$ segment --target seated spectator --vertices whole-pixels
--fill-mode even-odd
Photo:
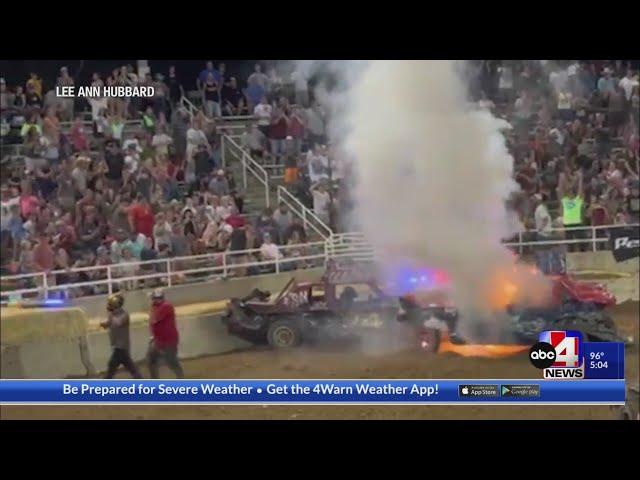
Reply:
[[[271,261],[279,259],[281,256],[278,246],[273,242],[269,233],[264,233],[263,238],[262,244],[260,247],[260,256],[262,261]]]
[[[238,210],[234,205],[230,209],[230,214],[224,219],[224,223],[230,225],[234,230],[237,229],[244,228],[246,223],[243,217],[239,214]]]
[[[263,210],[261,215],[256,219],[256,232],[258,244],[261,244],[264,240],[264,236],[268,234],[271,238],[277,241],[279,232],[278,225],[273,218],[273,211],[268,207]]]
[[[116,267],[112,269],[112,273],[115,277],[126,278],[134,277],[138,275],[139,269],[138,259],[133,254],[129,247],[124,247],[122,250],[122,256]],[[121,288],[125,290],[131,290],[136,289],[137,281],[131,279],[120,282]]]
[[[303,246],[303,242],[298,231],[294,230],[287,242],[287,246],[292,248],[287,248],[285,251],[285,256],[289,258],[294,258],[303,257],[308,255],[307,249]],[[283,266],[283,270],[288,270],[300,268],[304,268],[308,265],[308,261],[300,260],[295,262],[289,262]]]
[[[172,231],[170,223],[166,219],[165,212],[158,212],[155,217],[155,223],[153,229],[153,238],[155,243],[154,246],[157,251],[159,251],[162,244],[169,246],[171,245],[171,237]]]
[[[211,179],[208,186],[209,191],[219,197],[229,195],[230,191],[228,182],[225,176],[224,170],[220,169],[216,172],[216,176]]]

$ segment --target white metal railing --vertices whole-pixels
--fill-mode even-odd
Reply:
[[[251,257],[261,253],[261,249],[253,249],[152,260],[127,262],[102,266],[83,267],[74,269],[32,273],[3,277],[3,284],[0,296],[4,299],[26,295],[40,295],[47,299],[52,292],[86,288],[105,287],[103,293],[112,293],[117,288],[134,289],[150,280],[159,280],[165,285],[169,287],[177,283],[183,284],[192,281],[206,281],[234,276],[250,268],[257,269],[259,273],[277,273],[293,269],[318,267],[326,263],[326,249],[325,242],[313,242],[304,244],[278,246],[279,253],[276,259],[258,260],[251,260]],[[55,285],[55,275],[65,275],[86,272],[94,277],[87,281]],[[18,282],[29,278],[39,284],[35,287],[11,289],[6,287],[7,282]],[[129,275],[120,273],[135,268],[135,274]],[[304,255],[291,255],[294,250],[303,250]]]
[[[321,266],[331,259],[349,259],[359,261],[373,261],[377,256],[374,249],[360,232],[332,234],[324,241],[278,247],[281,256],[272,260],[251,260],[251,257],[259,253],[261,249],[255,249],[178,257],[163,259],[78,268],[7,276],[2,278],[2,287],[0,294],[1,298],[26,295],[43,295],[46,299],[51,292],[73,289],[103,286],[108,293],[121,286],[137,288],[138,283],[156,279],[169,287],[176,283],[180,284],[229,277],[252,268],[273,273],[278,273],[292,268],[303,268]],[[578,239],[517,242],[506,242],[505,246],[513,247],[526,246],[557,246],[589,243],[595,245],[609,240],[604,237]],[[92,278],[88,281],[54,285],[55,276],[59,274],[76,274],[87,272]],[[20,283],[28,278],[38,285],[26,288],[8,288],[7,283]],[[299,256],[286,255],[293,250],[303,250],[306,254]],[[121,275],[122,270],[137,269],[134,275]],[[619,225],[609,225],[601,228],[610,228],[623,227]],[[597,227],[580,227],[584,229],[597,229]],[[314,228],[313,224],[307,223],[310,228]]]
[[[567,227],[553,228],[549,230],[555,234],[567,232],[588,232],[587,237],[570,240],[561,240],[553,239],[547,240],[523,241],[526,234],[537,234],[537,230],[531,229],[519,231],[517,235],[519,241],[515,242],[503,241],[506,246],[518,248],[520,254],[522,254],[525,247],[535,245],[552,245],[560,243],[568,244],[591,243],[592,251],[597,251],[597,244],[603,242],[607,242],[608,238],[606,235],[607,230],[614,228],[629,227],[639,228],[640,224],[635,224],[591,226]],[[603,231],[604,235],[597,236],[599,231]]]
[[[302,219],[305,230],[312,229],[325,240],[329,238],[333,233],[331,229],[312,211],[305,206],[300,200],[293,195],[283,186],[278,186],[277,191],[277,195],[278,203],[283,202],[292,213]]]
[[[242,169],[242,176],[243,186],[246,191],[247,185],[247,171],[264,187],[265,195],[265,204],[267,208],[270,204],[270,191],[269,176],[264,168],[257,162],[228,135],[222,135],[221,149],[222,165],[227,166],[227,156],[232,155],[241,163]]]

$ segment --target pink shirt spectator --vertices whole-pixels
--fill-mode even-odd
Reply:
[[[20,209],[22,217],[26,219],[30,216],[31,213],[36,212],[39,205],[39,200],[36,196],[30,195],[24,195],[20,197]]]

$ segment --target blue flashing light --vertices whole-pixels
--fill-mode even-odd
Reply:
[[[44,305],[47,306],[62,306],[66,304],[65,300],[61,299],[47,299],[44,301]]]

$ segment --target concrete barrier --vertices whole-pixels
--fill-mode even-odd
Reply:
[[[566,264],[567,270],[571,272],[580,271],[591,271],[625,273],[637,275],[640,270],[640,259],[636,258],[621,262],[616,262],[610,251],[600,251],[596,252],[571,252],[566,254]]]

